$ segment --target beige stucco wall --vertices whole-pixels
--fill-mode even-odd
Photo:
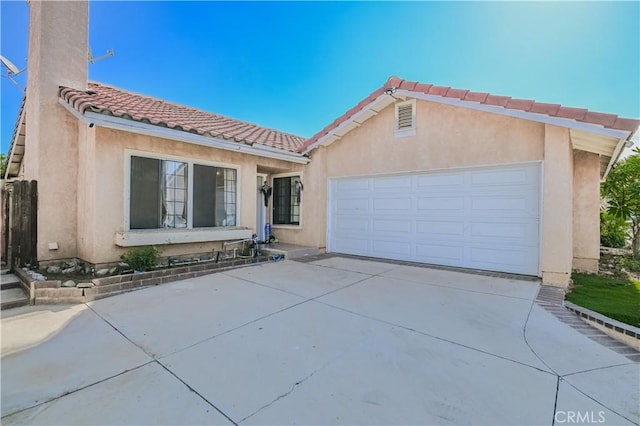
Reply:
[[[65,85],[81,88],[87,87],[87,48],[88,2],[29,2],[30,14],[27,91],[26,95],[26,135],[23,179],[38,180],[39,189],[38,226],[38,260],[46,260],[71,257],[76,255],[76,226],[78,145],[78,122],[58,104],[58,85]],[[48,243],[58,243],[59,249],[49,250]]]
[[[573,153],[568,129],[545,125],[545,157],[543,179],[542,254],[542,277],[545,284],[563,287],[568,286],[571,271],[573,256]]]
[[[87,187],[83,189],[87,202],[93,199],[94,209],[79,210],[79,223],[84,224],[83,232],[79,233],[79,240],[83,248],[81,257],[88,262],[99,264],[117,261],[128,248],[118,247],[115,243],[115,233],[125,231],[125,201],[127,150],[134,151],[140,155],[176,157],[185,161],[198,161],[238,167],[238,226],[255,230],[257,205],[257,183],[256,179],[258,168],[284,172],[302,170],[302,165],[223,150],[109,129],[95,127],[95,150],[87,149],[87,162],[94,170],[88,170],[86,183]],[[165,245],[158,246],[164,256],[210,252],[214,249],[219,250],[223,246],[221,241],[205,243],[192,243]]]
[[[597,272],[599,259],[600,225],[599,215],[600,209],[600,195],[599,191],[600,177],[599,155],[582,151],[574,151],[573,160],[574,164],[573,177],[574,186],[573,199],[573,269],[588,272]]]
[[[391,173],[514,162],[543,160],[543,144],[544,126],[538,123],[469,109],[417,100],[416,111],[416,136],[395,138],[393,133],[394,117],[394,106],[390,106],[327,148],[327,177],[333,177]]]

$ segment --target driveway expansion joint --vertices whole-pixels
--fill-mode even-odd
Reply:
[[[238,424],[225,413],[196,390],[193,388],[167,367],[158,360],[154,360],[158,365],[174,377],[179,381],[193,393],[199,397],[205,402],[217,411],[233,424],[233,425],[238,426]]]

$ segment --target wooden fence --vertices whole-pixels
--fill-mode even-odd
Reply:
[[[38,188],[37,181],[33,180],[31,181],[17,181],[12,183],[12,188],[9,192],[8,202],[9,206],[8,225],[6,229],[8,229],[8,263],[14,268],[37,265],[37,222],[38,200]]]

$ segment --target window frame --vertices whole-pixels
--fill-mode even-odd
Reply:
[[[417,104],[416,99],[411,99],[409,100],[395,103],[394,122],[394,137],[399,138],[411,136],[416,136]],[[412,109],[412,126],[408,128],[399,129],[399,108],[407,105],[411,105]]]
[[[240,166],[232,164],[171,155],[144,151],[125,149],[125,156],[124,179],[124,198],[123,202],[124,210],[124,224],[123,228],[125,232],[141,232],[148,233],[152,232],[165,233],[180,231],[195,232],[205,230],[228,230],[242,228],[239,224],[241,207],[241,183]],[[131,229],[130,226],[131,169],[131,157],[140,157],[165,161],[173,161],[187,163],[187,228],[162,228],[140,229]],[[193,227],[193,191],[194,165],[233,169],[236,171],[236,225],[232,226],[212,227]]]
[[[269,211],[269,218],[272,228],[289,229],[302,229],[303,223],[304,189],[301,196],[299,208],[299,224],[275,224],[273,220],[273,215],[276,202],[275,197],[275,193],[271,198],[271,208]],[[269,177],[270,184],[273,188],[275,187],[274,180],[278,178],[295,177],[299,177],[304,186],[304,177],[302,171],[298,171],[296,172],[291,172],[274,174]]]

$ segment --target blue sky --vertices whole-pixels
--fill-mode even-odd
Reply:
[[[445,2],[284,2],[90,2],[90,46],[95,57],[112,47],[116,56],[88,66],[90,79],[303,136],[308,138],[383,84],[390,75],[428,83],[579,107],[635,118],[640,117],[640,2]],[[26,65],[28,24],[27,2],[1,0],[1,53],[21,68]],[[3,76],[1,80],[2,153],[8,150],[22,94]],[[23,73],[17,79],[24,87],[27,81]]]

